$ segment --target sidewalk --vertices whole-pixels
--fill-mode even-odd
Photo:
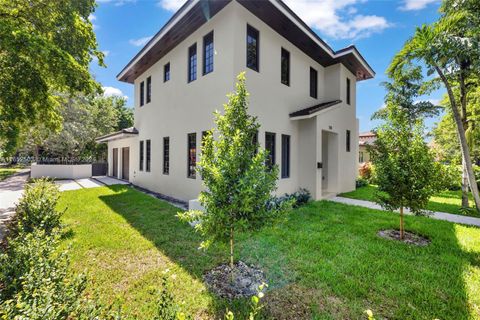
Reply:
[[[24,169],[19,172],[11,176],[0,182],[0,239],[2,239],[5,231],[5,224],[11,217],[14,214],[15,206],[18,201],[21,197],[23,193],[24,189],[24,185],[29,176],[30,169]]]
[[[430,217],[435,219],[448,221],[450,222],[480,227],[480,218],[459,215],[441,212],[431,212]],[[368,208],[372,209],[381,210],[385,211],[381,206],[373,202],[362,200],[352,199],[338,196],[333,198],[329,199],[331,201],[350,205],[354,205]],[[411,215],[412,213],[406,209],[404,213]]]

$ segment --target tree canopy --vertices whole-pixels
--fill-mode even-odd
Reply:
[[[0,147],[8,154],[15,150],[22,132],[39,123],[53,130],[59,129],[61,122],[60,108],[64,93],[71,94],[81,92],[87,94],[92,93],[100,89],[90,74],[89,65],[93,57],[97,57],[99,65],[103,65],[103,55],[98,49],[95,33],[89,18],[95,8],[95,0],[0,0]]]

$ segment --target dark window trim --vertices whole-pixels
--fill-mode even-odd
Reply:
[[[282,46],[281,51],[281,83],[285,85],[290,86],[290,52],[284,48]],[[287,67],[286,74],[286,79],[284,79],[284,69],[283,71],[284,65],[284,53],[287,62],[286,63],[286,69]]]
[[[248,24],[247,23],[246,44],[246,67],[257,72],[259,72],[260,52],[260,36],[259,31],[255,28]],[[249,60],[248,47],[249,44],[248,39],[251,31],[255,37],[256,41],[255,61],[255,65],[253,66],[249,64]]]
[[[151,93],[152,95],[151,84],[152,86],[151,76],[148,76],[146,80],[146,102],[147,104],[151,102]]]
[[[188,83],[195,81],[197,78],[198,60],[197,47],[197,43],[192,44],[188,49]],[[192,60],[193,56],[194,58],[192,62]]]
[[[282,137],[282,163],[281,174],[281,178],[290,178],[290,170],[291,144],[291,140],[290,135],[288,135],[282,134],[281,139]]]
[[[145,144],[146,160],[145,170],[146,172],[150,172],[151,170],[151,140],[149,139],[147,139]]]
[[[196,179],[196,158],[197,148],[196,137],[196,133],[189,133],[187,136],[187,177],[191,179]],[[191,143],[193,140],[193,144],[195,151],[195,153],[192,157],[191,152]],[[193,137],[193,138],[191,142],[191,137]],[[193,166],[193,171],[192,169]]]
[[[351,150],[351,132],[350,130],[346,130],[346,152],[350,152]]]
[[[140,89],[139,87],[140,93],[140,106],[141,108],[144,104],[145,98],[145,84],[143,80],[140,84]]]
[[[139,143],[139,171],[143,171],[144,167],[144,142],[142,139]]]
[[[276,163],[276,159],[275,155],[276,151],[276,134],[271,132],[265,132],[265,150],[267,150],[269,152],[267,160],[267,165],[271,170]],[[273,150],[269,150],[268,139],[268,137],[272,137],[273,138],[271,148]]]
[[[346,103],[349,105],[351,105],[351,82],[350,78],[347,77],[346,80]]]
[[[169,173],[170,165],[169,167],[170,151],[170,141],[169,137],[164,137],[163,140],[163,173],[164,175],[168,175]]]
[[[171,70],[170,66],[170,62],[169,62],[164,65],[164,82],[166,82],[170,80],[170,76],[171,76],[170,72]],[[168,72],[167,70],[168,68]]]
[[[215,54],[214,39],[214,32],[213,30],[203,37],[203,64],[202,68],[204,76],[214,71],[214,58]],[[211,54],[211,64],[207,64],[207,55],[208,57],[207,50],[207,45],[209,40],[211,40],[212,48],[211,47],[212,52],[208,54]],[[211,69],[207,70],[207,66],[208,66],[211,65]]]
[[[311,67],[310,68],[310,97],[317,99],[318,97],[318,71],[315,69]]]

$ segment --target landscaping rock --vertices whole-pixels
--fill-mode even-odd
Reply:
[[[263,272],[259,269],[252,266],[249,266],[241,261],[239,261],[234,265],[233,274],[233,282],[232,279],[232,271],[229,265],[221,265],[211,270],[204,275],[204,280],[208,288],[217,295],[223,298],[233,299],[237,298],[248,297],[258,294],[258,287],[265,282],[265,277]]]
[[[393,240],[401,241],[405,243],[420,246],[427,246],[431,241],[427,238],[412,232],[405,231],[404,234],[404,238],[402,241],[400,238],[400,231],[391,229],[389,230],[382,230],[378,232],[378,236],[379,236],[386,239]]]

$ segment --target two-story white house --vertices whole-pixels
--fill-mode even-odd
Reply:
[[[272,154],[271,161],[279,166],[277,194],[290,193],[302,188],[308,189],[315,200],[355,189],[358,160],[358,121],[356,117],[356,83],[373,77],[375,73],[353,45],[335,52],[280,0],[188,0],[118,75],[118,80],[135,84],[135,116],[134,127],[101,137],[96,141],[108,143],[109,175],[127,180],[138,186],[185,201],[195,199],[203,188],[201,179],[195,171],[196,163],[201,155],[202,133],[214,127],[213,112],[222,109],[227,100],[226,94],[233,91],[237,74],[246,70],[247,88],[250,94],[249,112],[257,117],[261,125],[257,141]]]

